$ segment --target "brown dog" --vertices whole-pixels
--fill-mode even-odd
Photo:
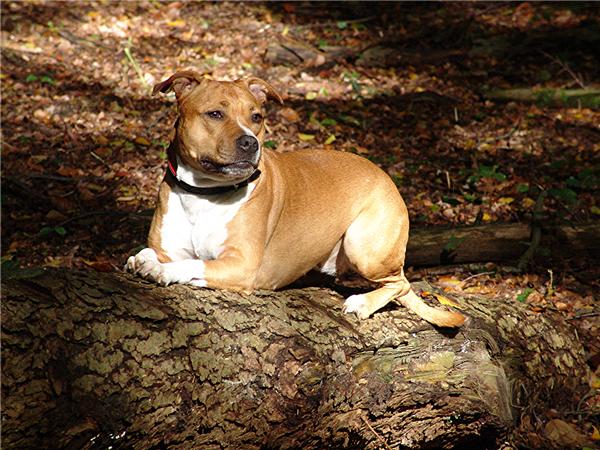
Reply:
[[[327,150],[308,150],[278,153],[262,147],[265,130],[262,106],[268,96],[282,102],[279,94],[265,81],[255,78],[226,82],[211,81],[192,71],[183,71],[155,86],[154,92],[175,91],[179,106],[176,135],[169,149],[169,168],[160,189],[159,200],[151,226],[147,248],[129,258],[125,269],[162,284],[184,283],[213,288],[249,291],[262,288],[275,289],[285,286],[314,269],[333,275],[351,268],[367,279],[380,283],[381,287],[368,293],[350,296],[345,302],[344,311],[365,319],[395,298],[429,322],[439,326],[456,327],[465,322],[462,314],[430,308],[412,291],[403,271],[409,224],[406,207],[395,185],[385,173],[369,161],[354,154]]]

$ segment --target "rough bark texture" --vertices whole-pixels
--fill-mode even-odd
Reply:
[[[494,448],[506,435],[521,410],[551,402],[554,408],[572,407],[587,375],[582,348],[573,330],[564,322],[529,312],[518,303],[471,297],[458,299],[470,322],[456,334],[447,334],[423,322],[403,308],[394,305],[363,322],[341,313],[342,297],[331,290],[313,288],[243,295],[182,286],[160,287],[120,274],[52,270],[31,278],[3,280],[2,323],[3,448],[178,448],[315,448]]]
[[[452,263],[466,263],[486,261],[517,261],[527,251],[531,237],[531,230],[528,224],[492,224],[479,226],[452,228],[428,228],[411,230],[407,253],[407,266],[431,266]],[[544,225],[541,230],[541,246],[555,254],[578,256],[591,260],[600,260],[600,224],[592,223],[569,226]]]

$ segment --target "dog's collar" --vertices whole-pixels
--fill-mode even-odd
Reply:
[[[178,186],[185,191],[197,195],[216,195],[239,190],[258,178],[261,173],[259,169],[256,169],[250,177],[245,180],[233,185],[209,187],[200,187],[191,185],[182,180],[177,174],[177,162],[175,157],[170,154],[167,160],[167,167],[166,176]]]

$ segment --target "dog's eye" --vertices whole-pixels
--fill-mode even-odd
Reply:
[[[263,116],[259,113],[253,113],[251,117],[251,120],[255,123],[259,123],[263,120]]]
[[[212,111],[210,111],[206,113],[211,119],[223,119],[224,115],[222,111],[216,110]]]

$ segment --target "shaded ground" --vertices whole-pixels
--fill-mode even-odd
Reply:
[[[283,151],[327,145],[366,156],[388,171],[406,200],[414,226],[529,221],[540,192],[548,192],[543,214],[553,222],[589,222],[600,217],[598,194],[600,138],[600,112],[588,108],[553,108],[540,99],[537,104],[495,103],[484,98],[487,89],[517,87],[548,87],[571,88],[598,86],[599,10],[594,3],[470,3],[382,4],[233,3],[83,2],[2,2],[2,264],[86,267],[107,271],[120,269],[128,255],[144,244],[156,192],[164,170],[164,158],[176,112],[172,97],[149,97],[151,86],[181,68],[196,68],[222,80],[254,74],[272,82],[285,97],[285,107],[269,107],[269,145]],[[454,289],[490,293],[509,301],[522,300],[539,313],[564,313],[587,341],[592,368],[599,364],[598,317],[593,295],[599,288],[597,263],[555,254],[551,262],[541,253],[528,273],[516,273],[509,268],[486,265],[412,272],[412,279],[424,276]],[[301,43],[325,50],[322,57],[285,64],[269,62],[269,45],[279,41]],[[573,416],[582,435],[591,437],[599,397],[591,397],[578,407],[587,412]],[[532,440],[552,414],[524,420],[523,439]],[[329,59],[331,46],[349,48],[345,58]],[[395,49],[402,57],[388,58],[373,50],[380,46]]]

